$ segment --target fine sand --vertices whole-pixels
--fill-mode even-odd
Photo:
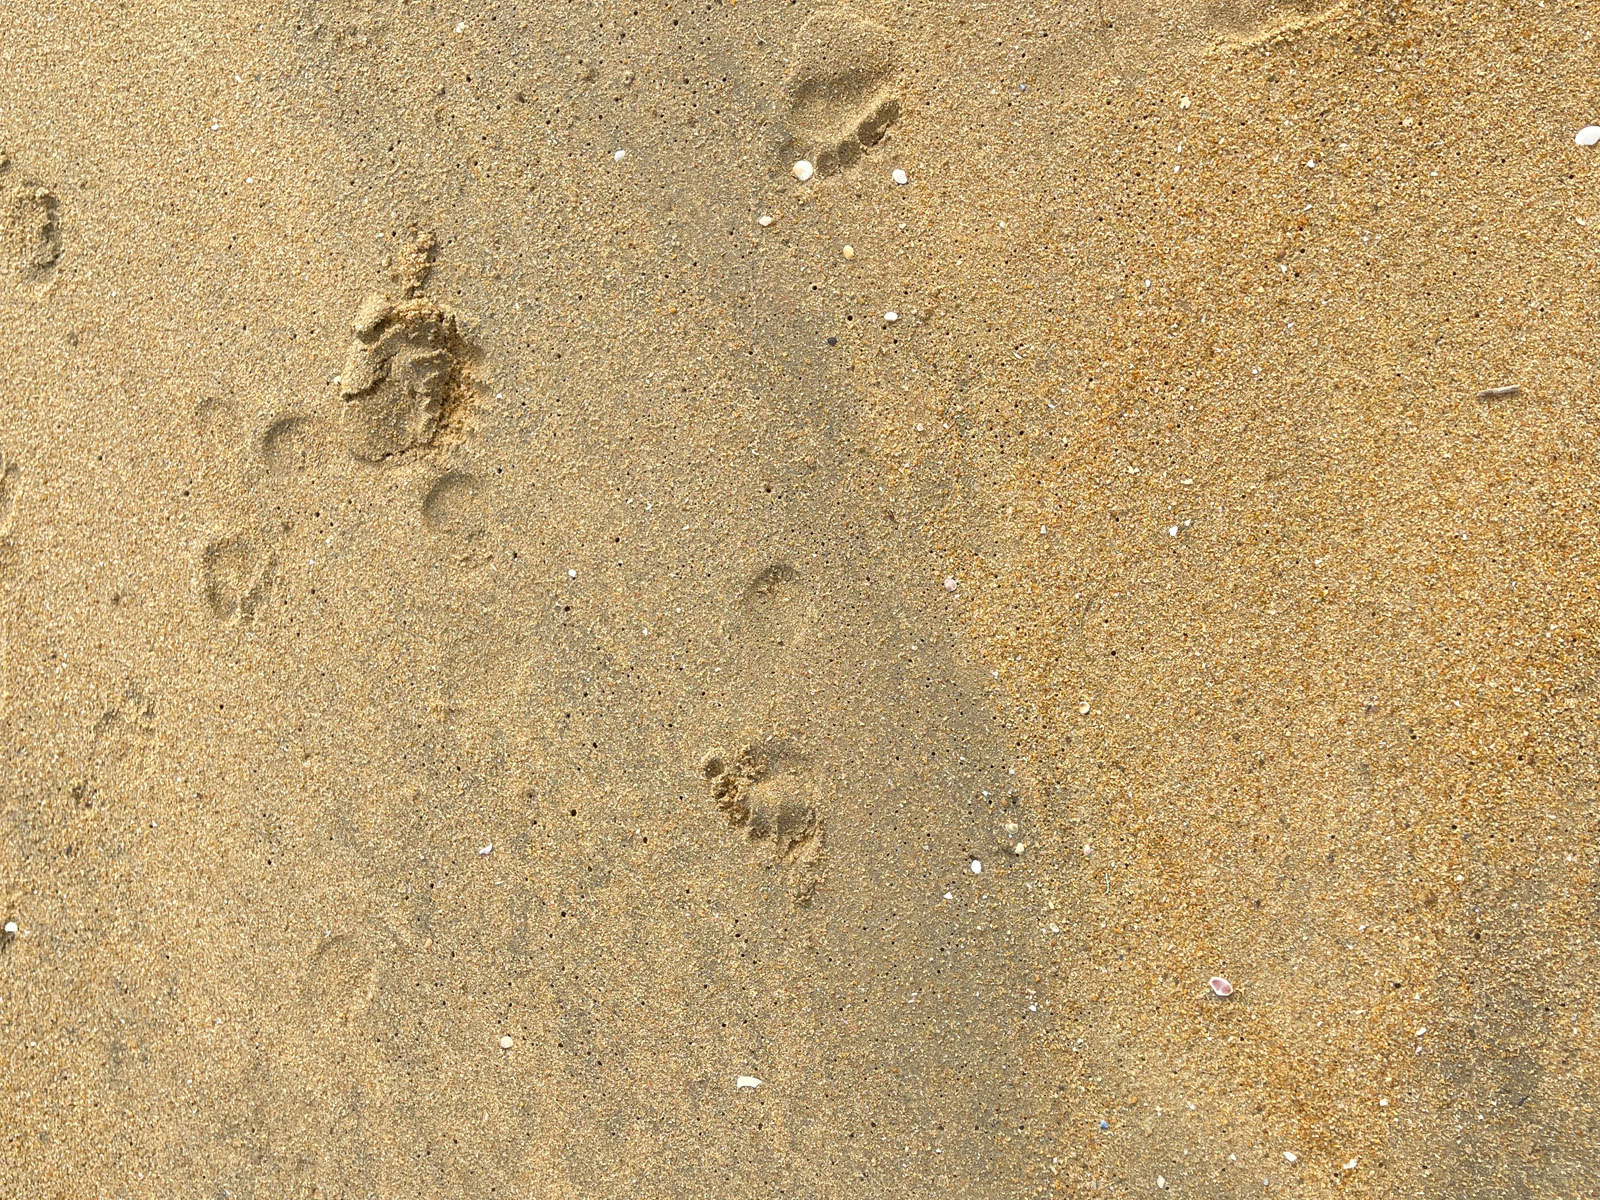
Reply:
[[[0,17],[0,1196],[45,1200],[565,1200],[1120,1196],[1545,1198],[1600,1196],[1600,503],[1600,152],[1573,137],[1600,114],[1600,6],[1565,3],[1218,2],[572,4],[451,0],[11,0]]]

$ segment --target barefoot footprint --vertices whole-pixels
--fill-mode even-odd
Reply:
[[[7,274],[35,277],[43,274],[55,265],[61,254],[61,240],[57,197],[50,191],[30,179],[16,177],[4,152],[0,152],[0,270]]]
[[[822,856],[823,825],[817,809],[815,784],[805,764],[787,743],[771,739],[751,743],[733,755],[714,750],[703,759],[701,772],[718,807],[733,828],[743,831],[748,842],[772,865],[798,869],[795,890],[796,903],[807,903],[815,889]]]
[[[354,338],[340,380],[346,442],[351,454],[362,461],[379,462],[459,436],[472,390],[464,368],[471,354],[452,313],[420,292],[432,261],[433,240],[422,236],[394,267],[393,277],[403,293],[399,300],[377,293],[364,302],[353,325]]]
[[[218,537],[207,544],[200,556],[200,589],[202,598],[213,617],[220,623],[250,623],[263,609],[270,589],[276,557],[257,536],[243,531]]]
[[[790,69],[782,84],[781,105],[785,135],[783,151],[786,160],[808,159],[821,174],[848,167],[881,141],[902,112],[898,93],[899,55],[891,32],[844,7],[818,11],[804,22],[796,39]]]

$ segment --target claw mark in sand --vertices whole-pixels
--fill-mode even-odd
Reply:
[[[817,884],[816,873],[822,858],[823,827],[815,801],[815,787],[809,772],[784,742],[764,741],[748,745],[732,756],[715,750],[703,759],[701,771],[719,808],[732,827],[743,831],[748,842],[760,848],[771,864],[802,868],[802,877],[795,888],[796,903],[808,903]]]
[[[354,458],[376,463],[460,437],[472,389],[464,370],[472,354],[458,331],[455,316],[420,291],[431,265],[433,241],[425,236],[395,266],[394,277],[404,293],[398,300],[379,293],[366,299],[353,325],[354,338],[341,377],[346,443]]]
[[[0,271],[25,277],[36,277],[50,270],[60,258],[62,249],[57,198],[50,190],[29,179],[14,177],[7,156],[0,151]]]
[[[782,84],[780,101],[786,138],[783,144],[784,163],[803,158],[824,174],[848,167],[881,141],[902,113],[898,92],[899,58],[895,41],[889,31],[846,8],[831,8],[814,13],[801,27],[793,50],[790,69]]]

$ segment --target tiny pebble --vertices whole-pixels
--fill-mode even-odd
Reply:
[[[1156,1179],[1156,1184],[1159,1189],[1166,1189],[1167,1183],[1163,1175],[1158,1175]]]
[[[1594,125],[1587,125],[1578,131],[1574,139],[1576,145],[1583,147],[1590,147],[1600,143],[1600,126]]]
[[[981,860],[973,859],[970,864],[970,870],[975,875],[980,875],[983,869]]]
[[[1481,391],[1476,395],[1479,400],[1486,400],[1515,397],[1520,394],[1521,386],[1513,384],[1488,388]]]
[[[1283,1153],[1283,1157],[1287,1162],[1292,1164],[1298,1162],[1298,1157],[1294,1152],[1285,1150]]]
[[[741,1075],[736,1078],[736,1088],[756,1088],[760,1086],[762,1082],[759,1078],[751,1076]]]
[[[481,856],[485,856],[491,853],[493,849],[493,844],[491,843],[480,846],[477,853]]]
[[[892,178],[894,183],[901,186],[908,184],[908,177],[906,172],[902,169],[897,168],[892,171]]]
[[[1348,1171],[1356,1168],[1358,1164],[1358,1160],[1356,1158],[1352,1158],[1343,1164],[1343,1169]]]
[[[499,1045],[501,1049],[508,1050],[513,1046],[513,1039],[508,1035],[502,1035],[499,1040]]]
[[[795,162],[791,169],[794,176],[797,180],[803,183],[811,179],[814,173],[814,166],[807,160],[802,159]]]
[[[1191,107],[1191,99],[1187,96],[1182,96],[1179,101],[1179,108],[1186,110]]]
[[[19,929],[17,922],[13,921],[7,921],[4,926],[4,933],[8,935],[13,935],[17,933]]]
[[[773,218],[769,215],[764,214],[757,218],[757,224],[763,227],[767,227],[771,225]]]
[[[1233,991],[1233,985],[1224,977],[1212,977],[1209,981],[1209,985],[1214,994],[1219,997],[1226,997],[1231,995]]]
[[[884,321],[891,323],[898,321],[899,315],[897,311],[889,310],[884,313]]]
[[[1082,701],[1078,707],[1078,711],[1080,715],[1088,715],[1091,710],[1091,704],[1087,701]]]
[[[1025,852],[1026,846],[1026,842],[1018,842],[1011,848],[1011,852],[1017,856],[1022,856]]]
[[[853,258],[855,254],[853,246],[849,244],[843,245],[843,256],[848,260]]]
[[[957,591],[959,584],[957,579],[952,576],[947,576],[944,581],[944,588],[951,593]]]
[[[624,149],[617,149],[613,155],[614,162],[622,162],[626,157],[628,152]]]

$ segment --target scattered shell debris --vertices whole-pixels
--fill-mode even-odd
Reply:
[[[954,576],[947,576],[944,581],[943,585],[946,591],[951,592],[956,592],[959,586],[959,582]]]
[[[745,1088],[753,1089],[761,1086],[762,1082],[759,1078],[753,1076],[741,1075],[736,1078],[735,1084],[736,1088],[744,1089]]]
[[[975,875],[981,875],[983,868],[981,860],[973,859],[970,864],[970,870]]]
[[[908,183],[908,175],[903,169],[897,168],[891,172],[891,178],[895,184],[903,186]]]
[[[773,219],[770,215],[764,214],[757,218],[757,224],[763,227],[771,226]]]
[[[1283,1153],[1283,1157],[1287,1163],[1293,1164],[1298,1161],[1298,1155],[1292,1151],[1285,1150]]]
[[[1209,983],[1211,991],[1218,997],[1226,998],[1233,993],[1233,986],[1230,981],[1225,978],[1219,976],[1210,978]]]
[[[899,321],[899,315],[897,311],[889,310],[884,313],[884,319],[886,322],[893,323]]]
[[[1512,384],[1483,389],[1477,393],[1477,399],[1482,400],[1488,400],[1514,397],[1520,394],[1521,390],[1520,385]]]
[[[627,156],[627,151],[620,148],[615,150],[612,157],[615,162],[622,162]]]
[[[502,1035],[499,1039],[499,1045],[502,1050],[509,1050],[513,1045],[513,1039],[508,1035]]]
[[[791,168],[792,173],[797,180],[803,183],[808,181],[814,176],[814,167],[810,161],[802,159],[796,161]]]
[[[1591,124],[1584,127],[1577,132],[1574,138],[1575,144],[1581,147],[1591,147],[1600,142],[1600,125]]]

